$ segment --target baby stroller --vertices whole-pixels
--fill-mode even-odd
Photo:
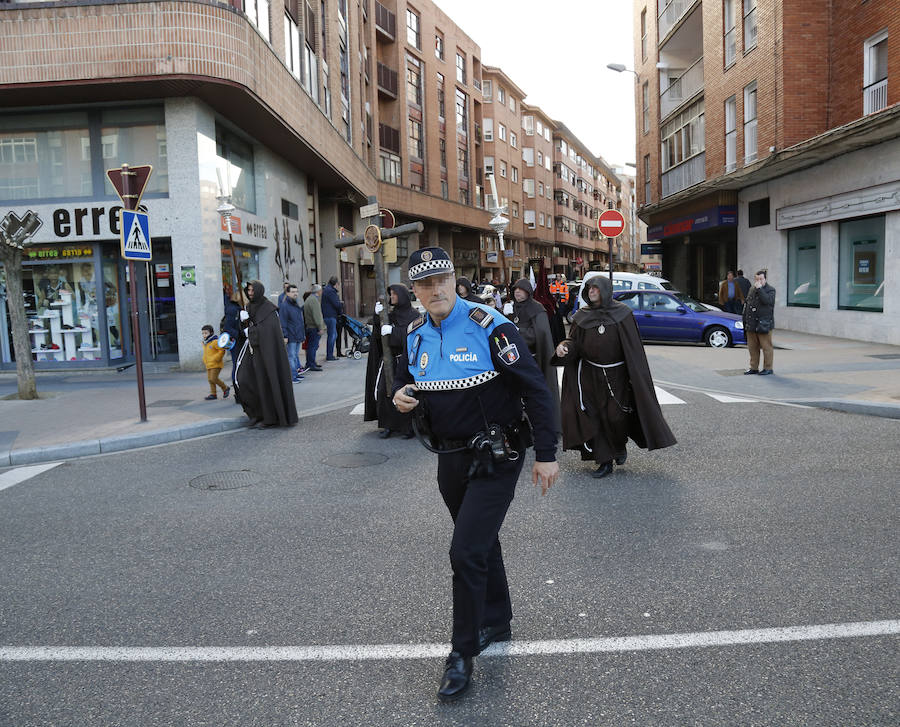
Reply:
[[[351,347],[349,353],[354,359],[359,360],[363,354],[368,352],[370,348],[372,331],[368,326],[357,320],[344,314],[340,314],[341,322],[345,329],[349,334],[352,341]]]

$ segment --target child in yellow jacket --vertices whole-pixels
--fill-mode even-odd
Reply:
[[[225,349],[218,347],[218,338],[215,334],[212,326],[208,324],[202,327],[203,345],[203,361],[207,370],[208,380],[211,393],[204,398],[208,401],[217,399],[217,386],[223,390],[223,398],[228,398],[231,389],[220,379],[220,373],[223,367],[223,361],[225,354]]]

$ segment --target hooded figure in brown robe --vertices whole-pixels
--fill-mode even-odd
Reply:
[[[292,375],[288,361],[277,307],[265,297],[265,288],[259,280],[252,280],[247,287],[249,302],[246,312],[250,315],[244,322],[247,339],[238,356],[235,378],[239,400],[250,421],[250,426],[265,428],[273,426],[291,426],[298,422],[292,383]]]
[[[559,386],[556,368],[551,363],[554,353],[554,347],[550,324],[550,318],[544,306],[533,297],[533,287],[528,279],[522,278],[513,285],[513,312],[510,318],[517,327],[544,376],[553,401],[553,409],[555,414],[554,431],[560,433],[559,410]],[[525,295],[524,300],[519,301],[515,290],[521,290]]]
[[[558,345],[553,363],[565,366],[562,388],[562,428],[564,449],[580,450],[583,460],[594,460],[599,466],[592,476],[602,479],[613,471],[613,462],[623,465],[627,456],[626,444],[629,437],[640,447],[651,450],[672,446],[676,440],[664,419],[657,398],[643,346],[630,307],[614,299],[611,281],[606,276],[593,276],[585,285],[583,293],[584,305],[575,315],[569,337]]]

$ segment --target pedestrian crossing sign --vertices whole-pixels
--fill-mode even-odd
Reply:
[[[125,259],[148,261],[152,259],[151,243],[149,232],[149,215],[144,213],[122,209],[120,213],[120,223],[122,255]]]

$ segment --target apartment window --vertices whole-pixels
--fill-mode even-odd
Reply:
[[[510,147],[517,148],[517,136],[515,132],[510,131],[509,138]]]
[[[523,187],[523,193],[529,198],[535,198],[535,179],[524,179],[522,183]]]
[[[456,78],[459,83],[466,84],[466,57],[457,50],[456,57]]]
[[[725,101],[725,141],[726,173],[736,170],[736,97],[732,96]]]
[[[770,224],[770,200],[769,197],[752,201],[748,205],[748,225],[750,228],[762,226],[766,226]]]
[[[494,156],[485,156],[484,159],[485,176],[493,176],[494,172]]]
[[[418,69],[408,65],[406,73],[407,97],[408,103],[416,106],[421,107],[421,77]]]
[[[649,82],[645,82],[642,87],[642,107],[643,129],[643,133],[649,133],[650,127],[650,112],[649,108],[650,104],[649,87]]]
[[[339,48],[340,84],[341,92],[341,117],[344,127],[344,134],[345,138],[349,143],[352,139],[352,134],[350,102],[349,55],[345,39],[341,38]]]
[[[518,172],[518,168],[512,165],[511,170],[511,181],[516,184],[519,180]]]
[[[447,165],[446,144],[446,140],[443,138],[439,138],[440,165],[444,169],[446,169]]]
[[[534,149],[526,147],[522,151],[522,157],[525,164],[529,167],[534,167]]]
[[[393,154],[389,154],[382,151],[380,155],[379,178],[384,181],[394,184],[401,184],[401,161],[399,157]]]
[[[503,179],[507,177],[507,164],[504,160],[500,160],[500,175]]]
[[[544,137],[547,142],[551,142],[551,131],[549,126],[545,126],[544,131]]]
[[[484,102],[487,103],[492,103],[492,81],[488,80],[484,80],[483,83],[482,93]]]
[[[546,217],[546,227],[550,230],[553,226],[553,218],[552,214],[548,214]]]
[[[649,204],[651,201],[651,180],[650,155],[645,155],[644,158],[643,170],[644,184],[644,204]]]
[[[299,79],[301,75],[301,62],[300,33],[298,25],[294,22],[290,15],[286,13],[284,17],[285,51],[285,62],[292,75]]]
[[[540,212],[538,216],[539,222],[539,226],[543,227],[545,223],[545,216],[543,212]]]
[[[269,22],[269,15],[270,5],[269,0],[245,0],[244,5],[245,14],[257,28],[261,34],[267,41],[271,41]]]
[[[882,312],[884,297],[885,240],[885,214],[840,222],[839,235],[839,255],[838,308],[843,309]]]
[[[539,197],[543,197],[544,195],[544,186],[542,182],[538,182],[538,189],[537,193]]]
[[[460,187],[458,191],[458,201],[460,204],[469,205],[469,193],[468,189]]]
[[[513,201],[511,204],[511,213],[513,218],[519,218],[519,203]]]
[[[484,142],[492,142],[494,139],[493,122],[493,118],[483,118],[483,124]]]
[[[448,182],[445,180],[441,180],[441,195],[443,199],[447,200],[449,197],[449,191]]]
[[[641,12],[640,18],[641,32],[641,54],[644,61],[647,59],[647,38],[646,7]]]
[[[315,103],[319,104],[319,87],[318,58],[316,51],[315,13],[310,5],[304,2],[304,45],[303,74],[302,83],[309,93]]]
[[[754,81],[744,88],[744,147],[745,165],[751,163],[757,159],[757,82]]]
[[[444,76],[438,72],[437,77],[437,87],[438,109],[438,114],[441,120],[445,120],[445,101],[444,80]]]
[[[406,13],[407,31],[407,43],[418,49],[421,49],[420,37],[420,19],[418,14],[407,7]]]
[[[522,128],[524,129],[527,136],[531,136],[534,135],[534,117],[530,115],[522,116]]]
[[[498,136],[500,141],[507,141],[506,128],[503,124],[498,124]]]
[[[788,230],[788,269],[787,306],[819,307],[820,303],[819,283],[820,269],[820,226],[813,226]]]
[[[874,113],[886,107],[887,103],[887,94],[888,72],[887,66],[888,36],[887,31],[883,31],[864,42],[864,114]]]
[[[724,66],[727,68],[735,62],[736,54],[736,47],[735,0],[723,0],[724,40]]]
[[[543,124],[539,121],[541,120],[536,120],[535,124],[536,128],[536,132],[538,136],[542,136],[543,134]]]
[[[503,86],[498,86],[498,90],[497,97],[498,103],[502,104],[506,104],[506,92]]]
[[[743,8],[744,22],[743,29],[744,51],[745,53],[757,46],[757,0],[743,0]]]
[[[551,159],[550,155],[546,155],[544,158],[544,166],[547,171],[551,171]]]
[[[538,166],[542,166],[544,161],[544,157],[541,151],[537,151],[537,162]]]
[[[422,126],[421,122],[409,118],[409,129],[408,152],[410,156],[420,160],[424,157],[423,145]]]
[[[509,108],[511,112],[516,113],[516,101],[514,97],[510,96],[509,99]]]
[[[468,152],[465,148],[457,147],[458,165],[458,171],[459,177],[467,179],[469,175],[468,172]]]
[[[443,61],[444,59],[444,37],[440,34],[436,34],[435,39],[435,54],[437,58]]]
[[[457,89],[456,92],[456,117],[457,133],[463,135],[467,135],[468,131],[467,98],[465,93]]]

